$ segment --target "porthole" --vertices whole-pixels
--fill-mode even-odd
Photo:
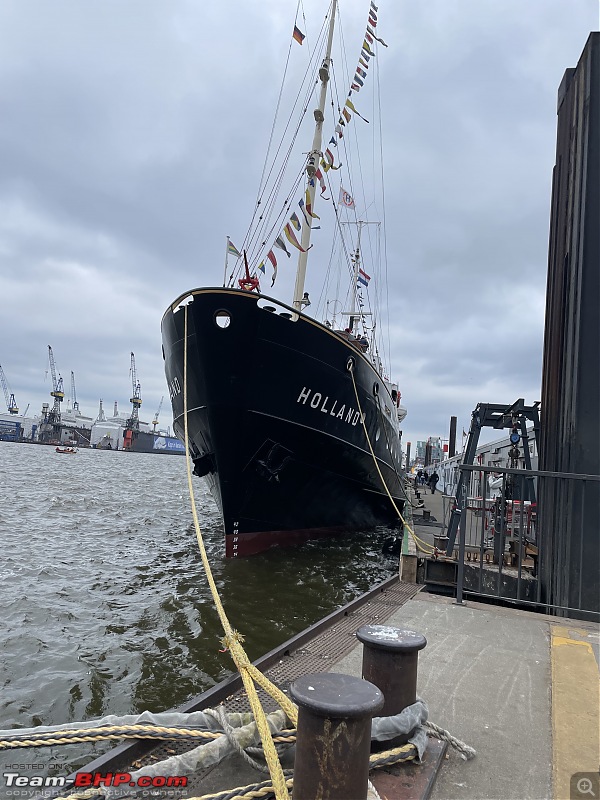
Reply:
[[[373,386],[373,392],[374,396],[378,396],[379,392],[379,385],[376,381]]]
[[[231,316],[229,312],[225,310],[217,310],[214,316],[215,322],[217,326],[223,329],[227,328],[231,322]]]
[[[378,428],[375,435],[375,441],[378,441],[380,437],[381,432],[379,428]]]

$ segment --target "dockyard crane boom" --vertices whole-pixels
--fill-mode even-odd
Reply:
[[[0,381],[2,385],[5,397],[7,408],[9,414],[15,415],[19,413],[19,409],[16,403],[14,395],[9,389],[4,372],[0,365]]]
[[[101,398],[99,401],[99,410],[98,415],[95,421],[98,422],[104,422],[106,421],[106,417],[103,408],[103,401]]]
[[[59,373],[58,377],[57,376],[56,368],[52,349],[50,345],[48,345],[48,351],[50,368],[51,372],[53,389],[50,393],[54,400],[53,410],[50,413],[50,422],[55,425],[60,424],[61,418],[61,413],[60,404],[64,398],[63,380]]]
[[[79,411],[79,404],[76,398],[76,393],[74,373],[75,372],[71,371],[71,398],[73,411]]]
[[[154,432],[156,431],[156,427],[158,423],[158,419],[161,411],[164,399],[164,396],[162,396],[159,405],[158,409],[156,413],[152,422]]]
[[[137,377],[134,352],[131,352],[131,363],[130,372],[132,380],[132,387],[133,391],[130,400],[132,404],[132,414],[127,426],[132,429],[139,430],[139,408],[142,404],[140,383],[137,379]]]

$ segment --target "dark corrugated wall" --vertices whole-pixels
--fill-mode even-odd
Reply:
[[[556,163],[553,174],[542,386],[542,419],[539,464],[541,470],[597,475],[600,471],[600,44],[600,33],[591,33],[576,68],[567,70],[559,89]],[[564,482],[540,487],[540,529],[544,538],[541,573],[546,602],[566,607],[598,611],[600,603],[600,494],[597,482]],[[567,616],[585,617],[585,614],[567,613]]]

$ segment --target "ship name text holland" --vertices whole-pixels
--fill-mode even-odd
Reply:
[[[330,409],[327,405],[329,398],[327,395],[323,400],[321,392],[313,392],[311,388],[303,387],[297,399],[297,403],[301,403],[306,405],[307,401],[312,394],[310,401],[310,407],[314,409],[319,409],[322,413],[327,413],[355,426],[361,418],[361,413],[350,407],[346,413],[346,407],[343,403],[340,408],[336,411],[338,400],[334,400]],[[361,422],[365,420],[365,415],[363,414]]]

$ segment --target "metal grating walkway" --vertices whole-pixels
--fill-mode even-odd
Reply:
[[[350,610],[304,645],[292,651],[284,650],[279,662],[264,672],[274,684],[287,693],[291,683],[302,675],[328,671],[357,645],[355,634],[362,625],[383,623],[401,606],[416,595],[422,586],[415,584],[398,582],[373,597],[368,601],[354,610]],[[181,742],[169,742],[158,746],[132,766],[137,769],[146,764],[167,758],[176,753],[182,753],[193,748],[196,744]],[[225,700],[224,704],[228,712],[242,712],[251,710],[245,692],[241,689]],[[203,789],[203,782],[212,769],[208,769],[189,777],[188,786],[183,797],[200,793]],[[261,688],[258,693],[266,713],[276,710],[277,705]],[[267,777],[255,773],[257,782]]]
[[[303,675],[314,673],[331,671],[333,665],[351,651],[357,643],[355,633],[362,625],[385,621],[399,607],[413,597],[422,587],[415,584],[397,583],[355,610],[348,613],[338,621],[318,634],[307,644],[291,652],[286,651],[278,664],[264,671],[273,683],[286,692],[293,681]],[[250,711],[250,706],[244,693],[240,691],[230,697],[225,703],[227,710],[239,712]],[[259,695],[267,713],[276,709],[278,705],[261,689]]]
[[[281,646],[279,657],[273,665],[263,671],[275,685],[287,693],[291,683],[302,675],[331,671],[333,666],[357,645],[355,634],[362,625],[383,623],[401,606],[416,595],[423,586],[410,583],[403,583],[397,581],[372,590],[366,601],[359,598],[341,611],[339,615],[328,624],[324,624],[314,636],[296,647],[293,640]],[[119,766],[120,771],[133,771],[147,765],[193,749],[198,746],[198,741],[171,741],[158,744],[136,760],[123,762]],[[205,780],[217,766],[188,776],[188,785],[185,790],[156,790],[162,798],[169,796],[180,798],[191,797],[206,792]],[[243,712],[251,709],[243,688],[227,697],[223,703],[228,712]],[[260,688],[259,695],[266,713],[276,710],[277,704]],[[95,771],[105,771],[116,768],[115,763],[107,764],[106,769],[97,763]],[[253,772],[253,780],[262,781],[266,776]],[[235,781],[237,769],[233,762],[231,778]],[[133,793],[121,799],[141,797]],[[148,796],[158,797],[150,790],[146,790]],[[203,706],[200,702],[197,708],[208,707],[208,701]],[[52,794],[55,798],[65,793]],[[106,759],[112,755],[107,752]]]

